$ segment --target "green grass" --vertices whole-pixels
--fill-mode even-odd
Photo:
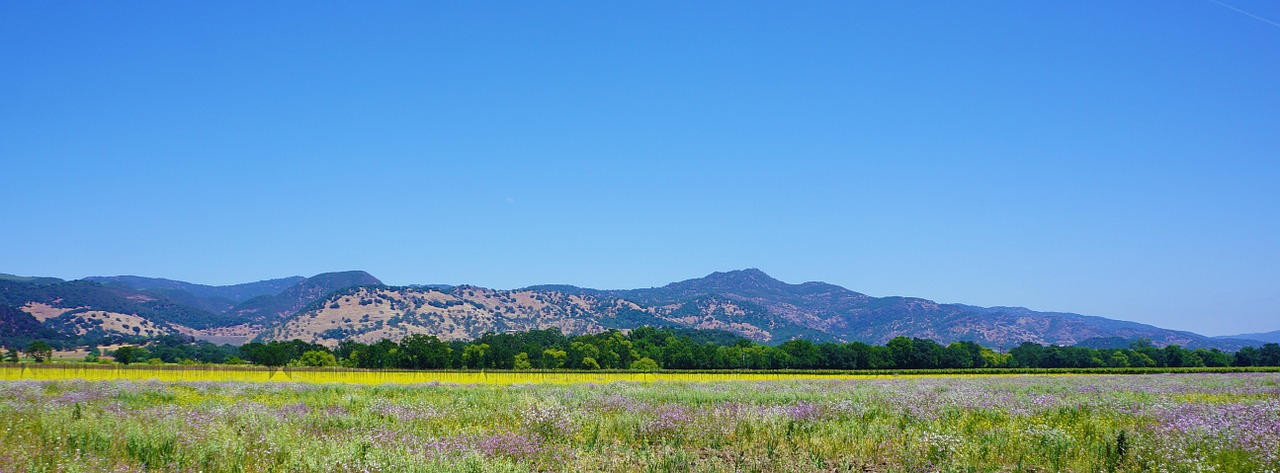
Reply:
[[[1280,462],[1280,375],[1269,373],[1218,374],[1198,373],[1130,376],[928,376],[760,381],[511,385],[367,385],[290,383],[28,380],[0,381],[0,471],[67,472],[89,471],[240,472],[485,471],[878,471],[891,472],[1122,471],[1279,471]]]

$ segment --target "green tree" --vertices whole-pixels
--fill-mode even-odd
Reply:
[[[782,369],[792,365],[792,357],[785,351],[776,347],[768,346],[764,348],[764,356],[767,361],[767,369]]]
[[[1280,366],[1280,344],[1274,343],[1266,343],[1258,351],[1258,362],[1259,366]]]
[[[85,362],[92,363],[98,362],[100,357],[101,353],[98,347],[95,345],[88,350],[84,359]]]
[[[584,357],[582,360],[582,368],[589,370],[596,370],[600,369],[600,365],[598,363],[594,358],[590,357]]]
[[[980,355],[984,361],[984,366],[989,367],[1007,367],[1012,361],[1012,355],[1005,353],[997,353],[990,349],[983,346],[980,351]]]
[[[1009,351],[1015,366],[1025,368],[1035,368],[1044,366],[1042,362],[1046,356],[1047,348],[1034,342],[1026,341],[1017,347]]]
[[[913,348],[911,339],[904,336],[899,336],[890,340],[886,346],[890,352],[892,361],[897,368],[906,368],[911,367],[912,356]]]
[[[1189,367],[1204,366],[1203,361],[1194,352],[1186,350],[1178,345],[1168,345],[1162,350],[1166,366],[1172,367]]]
[[[37,340],[30,343],[24,352],[28,355],[26,356],[33,358],[38,363],[42,363],[51,360],[53,349],[49,344],[41,340]]]
[[[981,355],[981,347],[972,341],[953,342],[946,346],[942,359],[942,366],[948,368],[978,368],[985,367],[987,361]]]
[[[552,369],[556,369],[564,365],[567,358],[567,351],[551,348],[543,351],[543,365],[548,368]]]
[[[607,368],[612,369],[621,366],[622,358],[617,351],[609,349],[601,351],[598,360],[602,368]]]
[[[1107,367],[1118,368],[1129,367],[1129,357],[1125,355],[1121,350],[1117,350],[1104,360]]]
[[[127,365],[134,362],[143,361],[150,357],[149,351],[144,348],[125,345],[114,351],[114,357],[117,362]]]
[[[310,350],[303,353],[297,360],[297,364],[301,366],[314,367],[328,367],[337,366],[337,361],[335,356],[331,353],[327,351],[317,350]]]
[[[516,354],[513,361],[513,365],[514,369],[519,370],[528,370],[533,368],[529,360],[529,355],[525,352],[521,352]]]
[[[829,342],[818,345],[820,355],[819,367],[829,369],[856,369],[856,357],[853,351],[846,346],[834,343]]]
[[[946,349],[932,339],[912,338],[910,368],[916,368],[931,369],[941,367]]]
[[[632,363],[630,368],[634,371],[649,372],[659,371],[660,367],[656,361],[647,357],[643,357]]]
[[[240,351],[249,362],[260,365],[269,366],[283,366],[287,364],[289,360],[288,352],[286,350],[286,346],[277,341],[273,341],[266,344],[255,342],[241,346]]]
[[[5,356],[5,361],[11,363],[17,363],[20,361],[20,357],[19,353],[16,349],[10,348],[7,352]]]
[[[800,339],[794,339],[781,344],[778,348],[789,355],[790,364],[792,368],[811,369],[818,367],[819,358],[821,354],[817,346],[808,340]]]
[[[1148,338],[1143,337],[1141,338],[1135,338],[1129,342],[1129,348],[1136,351],[1145,349],[1154,348],[1152,341]]]
[[[753,345],[742,349],[743,355],[746,361],[746,367],[754,369],[769,369],[769,358],[766,351],[768,347],[760,345]]]
[[[434,336],[415,334],[400,341],[400,355],[397,361],[399,367],[409,369],[439,369],[448,367],[451,349],[448,345]]]
[[[363,346],[357,351],[351,354],[350,358],[357,367],[369,369],[382,369],[394,367],[399,353],[398,345],[394,342],[384,338],[378,342],[367,346]]]
[[[485,366],[485,355],[490,351],[490,345],[483,343],[478,344],[471,344],[467,345],[463,352],[463,361],[469,367],[483,369]]]
[[[1129,362],[1129,366],[1134,367],[1153,367],[1157,366],[1157,362],[1145,353],[1138,351],[1129,351],[1131,352],[1125,353]]]
[[[1150,339],[1144,338],[1138,338],[1130,342],[1130,350],[1134,353],[1125,353],[1130,359],[1130,365],[1135,367],[1146,366],[1152,367],[1164,365],[1164,360],[1163,351],[1154,347]],[[1135,354],[1145,355],[1145,359],[1135,359]],[[1145,364],[1148,359],[1152,363]]]
[[[599,348],[593,344],[585,342],[576,341],[571,343],[570,348],[573,360],[574,359],[580,360],[587,357],[595,359],[599,356]]]
[[[1203,362],[1205,366],[1218,367],[1222,367],[1229,366],[1234,361],[1231,355],[1223,352],[1216,348],[1208,349],[1201,348],[1194,350],[1194,354]]]

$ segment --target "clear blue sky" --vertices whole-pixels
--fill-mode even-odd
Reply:
[[[789,283],[820,279],[872,295],[912,295],[943,301],[1086,313],[1214,334],[1280,329],[1280,22],[1280,2],[1252,0],[1110,2],[451,2],[0,2],[0,222],[0,272],[63,277],[136,274],[218,284],[362,268],[390,283],[468,283],[500,288],[555,282],[605,288],[649,287],[721,270],[757,267]]]

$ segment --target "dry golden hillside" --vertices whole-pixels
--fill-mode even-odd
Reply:
[[[84,335],[94,328],[110,333],[151,337],[174,333],[169,327],[160,325],[136,315],[94,310],[75,312],[59,316],[59,324],[65,327],[72,327],[75,335]]]
[[[769,332],[750,324],[723,319],[743,314],[741,309],[728,302],[702,308],[691,314],[681,305],[648,308],[622,299],[599,300],[594,297],[550,291],[523,290],[507,291],[468,286],[443,290],[424,288],[358,288],[347,293],[332,296],[313,310],[305,311],[262,333],[262,340],[287,340],[296,339],[333,346],[346,339],[369,343],[385,338],[395,340],[416,334],[432,335],[444,340],[468,340],[488,332],[523,331],[556,327],[567,333],[591,333],[626,325],[619,318],[641,319],[648,324],[666,324],[731,330],[764,340],[769,340]]]
[[[590,316],[592,303],[577,296],[556,296],[528,291],[501,291],[471,287],[462,287],[451,293],[428,289],[363,288],[327,299],[319,309],[301,313],[261,336],[268,340],[302,339],[332,346],[344,339],[372,342],[385,338],[396,340],[415,334],[433,335],[445,340],[471,339],[485,332],[519,331],[557,327],[569,333],[595,332],[605,330]]]

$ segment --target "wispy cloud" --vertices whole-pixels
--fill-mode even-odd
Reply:
[[[1260,16],[1217,0],[1206,0],[1208,1],[1229,9],[1258,20],[1269,24],[1273,26],[1280,27],[1280,23]]]

